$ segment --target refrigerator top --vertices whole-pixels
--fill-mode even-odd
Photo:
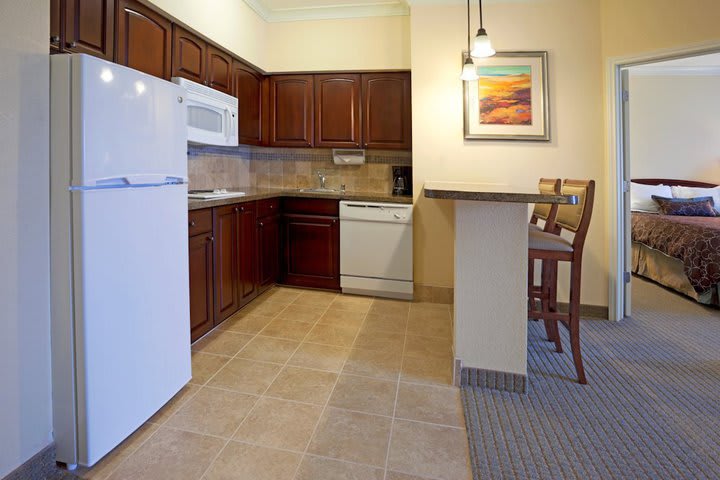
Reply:
[[[123,66],[82,54],[54,56],[53,61],[70,61],[67,89],[70,100],[69,134],[71,138],[71,187],[80,188],[175,183],[187,183],[187,139],[185,89],[172,83]]]

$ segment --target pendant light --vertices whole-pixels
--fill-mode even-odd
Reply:
[[[461,75],[461,80],[466,81],[471,81],[478,80],[479,78],[476,67],[470,55],[470,0],[467,0],[467,38],[468,46],[467,55],[464,62]]]
[[[473,48],[470,54],[473,57],[477,57],[481,58],[494,56],[496,52],[492,47],[491,43],[486,31],[483,27],[482,6],[482,0],[478,0],[479,6],[479,11],[480,27],[475,38]]]

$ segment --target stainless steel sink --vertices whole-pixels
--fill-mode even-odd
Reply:
[[[336,189],[320,188],[302,188],[297,190],[298,192],[305,193],[309,193],[334,194],[341,193],[341,191]]]

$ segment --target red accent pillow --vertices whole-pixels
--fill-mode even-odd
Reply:
[[[682,198],[666,198],[653,195],[652,198],[660,206],[660,213],[666,215],[689,216],[714,217],[718,216],[714,206],[714,201],[712,197]]]

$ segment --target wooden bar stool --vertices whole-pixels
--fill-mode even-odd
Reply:
[[[535,204],[530,220],[529,227],[529,231],[544,231],[557,233],[558,229],[555,225],[555,220],[558,208],[558,204]],[[561,179],[540,178],[538,185],[539,193],[549,195],[561,195]],[[535,271],[535,263],[534,259],[528,259],[528,289],[533,287]],[[548,334],[548,339],[552,341],[550,332],[551,328],[548,321],[545,321],[545,327]],[[543,228],[538,225],[538,220],[544,221]],[[530,296],[529,301],[534,301]]]
[[[529,261],[542,260],[542,278],[540,287],[533,285],[528,289],[529,300],[528,318],[545,320],[549,338],[555,342],[557,353],[563,353],[557,322],[559,321],[569,329],[573,359],[579,383],[587,384],[581,356],[579,320],[582,256],[593,208],[595,185],[595,181],[565,180],[560,191],[564,195],[576,195],[579,202],[575,205],[562,205],[558,207],[555,221],[556,233],[546,231],[530,230],[529,235]],[[557,266],[559,261],[571,262],[569,312],[563,313],[557,311]],[[572,243],[560,235],[563,229],[574,233]],[[541,310],[537,310],[536,300],[540,300]]]

